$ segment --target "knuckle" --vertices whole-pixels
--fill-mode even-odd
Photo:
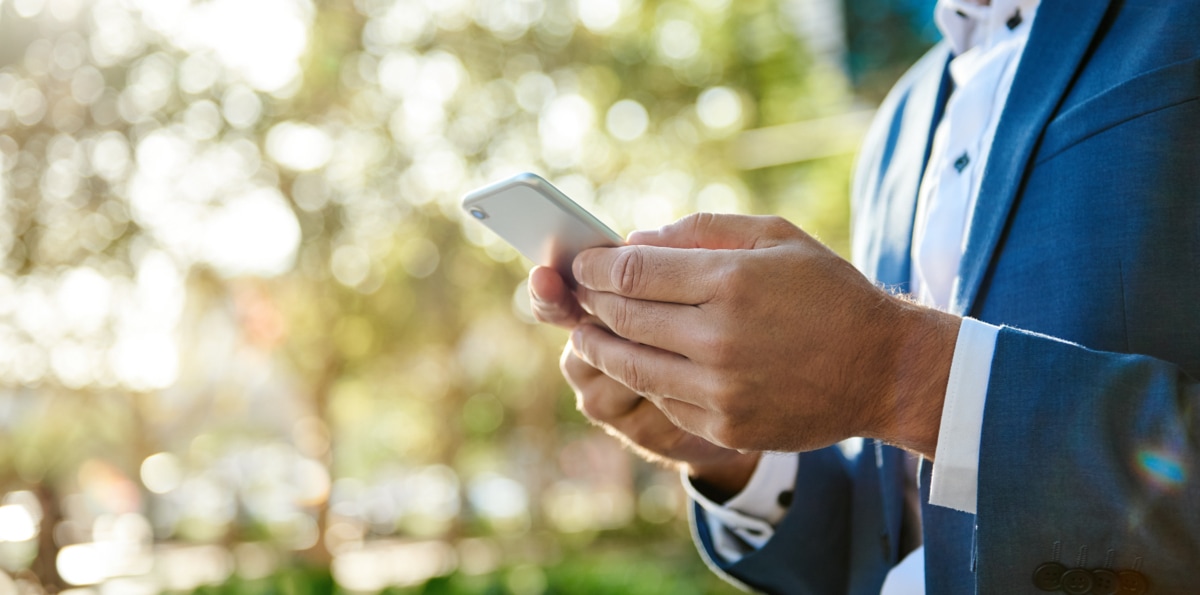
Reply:
[[[616,299],[612,306],[609,323],[612,330],[618,335],[627,338],[632,327],[632,321],[634,317],[633,309],[634,307],[631,301],[623,299]]]
[[[612,285],[620,295],[630,295],[639,290],[643,281],[644,275],[643,269],[645,260],[643,252],[635,247],[621,251],[617,258],[612,269]]]
[[[740,420],[744,419],[748,411],[750,400],[745,397],[746,392],[738,381],[726,379],[718,383],[712,394],[712,401],[716,410],[725,418]]]
[[[743,447],[744,436],[738,425],[731,423],[726,420],[721,420],[712,425],[710,438],[713,442],[725,448],[734,449]]]
[[[723,293],[736,295],[750,282],[749,278],[750,274],[745,264],[739,260],[733,260],[720,267],[716,274],[716,283],[718,291]]]
[[[576,370],[572,360],[574,356],[568,350],[560,357],[559,366],[560,371],[569,384],[576,386]]]
[[[569,375],[573,366],[573,360],[577,359],[570,343],[568,341],[565,345],[559,358],[559,366],[564,375]]]
[[[790,221],[778,216],[768,216],[766,222],[766,230],[768,234],[773,237],[779,237],[791,235],[797,228]]]
[[[603,423],[603,410],[598,401],[594,396],[589,395],[587,391],[581,390],[576,390],[576,408],[585,418],[593,423],[598,424]]]
[[[671,424],[678,428],[682,428],[686,429],[686,425],[680,413],[680,407],[675,401],[666,400],[657,405],[658,408]]]
[[[637,426],[626,428],[612,428],[613,432],[617,433],[627,441],[636,446],[646,449],[654,442],[655,436],[644,428]]]
[[[639,445],[662,444],[661,432],[656,429],[654,425],[645,423],[644,410],[636,405],[629,405],[620,417],[611,426],[622,435]],[[646,402],[642,399],[638,398],[638,402]],[[644,414],[639,417],[638,412]],[[653,404],[647,406],[654,408]]]
[[[585,363],[591,347],[591,341],[588,337],[589,333],[584,331],[585,325],[581,325],[580,332],[572,331],[572,337],[569,341],[567,346],[572,352],[573,356]]]
[[[704,228],[712,217],[711,213],[696,212],[686,215],[680,219],[674,224],[688,231],[696,231]]]
[[[743,450],[759,450],[762,445],[761,429],[745,421],[726,417],[718,421],[714,432],[720,437],[716,439],[720,445],[730,449]]]
[[[624,384],[634,392],[640,395],[645,395],[648,389],[647,380],[637,360],[633,358],[626,358],[621,364],[620,374]]]
[[[577,357],[568,344],[560,357],[559,364],[559,368],[563,376],[570,386],[577,390],[581,387],[588,377],[594,374],[594,370],[588,364]],[[589,371],[593,371],[593,374],[588,374]]]
[[[708,333],[700,338],[700,346],[707,355],[707,361],[719,370],[735,365],[738,349],[733,340],[723,333],[714,331]]]

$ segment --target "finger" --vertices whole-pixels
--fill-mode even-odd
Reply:
[[[569,339],[565,345],[559,361],[560,368],[565,378],[574,390],[578,390],[596,377],[605,377],[603,373],[582,360],[574,351]]]
[[[706,342],[702,340],[701,334],[707,328],[702,311],[696,306],[632,299],[611,293],[594,291],[581,287],[575,291],[582,307],[602,322],[617,335],[628,340],[676,353],[693,360],[704,354]]]
[[[581,359],[627,387],[633,392],[657,401],[663,398],[674,398],[705,406],[700,401],[706,393],[702,374],[697,366],[682,356],[652,347],[630,342],[592,325],[581,325],[572,332],[571,339],[572,349]]]
[[[704,438],[712,417],[709,411],[699,406],[682,400],[670,398],[658,399],[654,404],[671,424],[690,434]]]
[[[534,317],[539,321],[567,328],[571,328],[580,323],[586,314],[556,270],[539,265],[530,271],[528,285]]]
[[[655,230],[633,232],[628,238],[627,244],[677,248],[732,249],[755,249],[773,246],[798,233],[803,234],[801,230],[780,217],[695,213]]]
[[[573,350],[571,344],[568,340],[560,361],[560,368],[569,383],[576,393],[577,407],[589,420],[606,425],[614,426],[648,401],[625,386],[584,361]]]
[[[657,456],[664,455],[672,444],[664,442],[675,434],[673,424],[656,405],[585,362],[575,354],[569,341],[560,360],[560,369],[575,392],[577,409],[591,422],[614,430],[637,446],[649,450]]]
[[[580,286],[596,291],[612,293],[636,299],[694,305],[707,302],[715,293],[713,280],[720,271],[722,256],[717,252],[697,250],[685,250],[648,246],[626,246],[615,248],[602,248],[586,250],[578,255],[573,262],[573,273]]]
[[[665,457],[669,461],[693,462],[711,454],[712,442],[692,434],[709,426],[706,411],[698,406],[674,399],[660,399],[656,403],[635,393],[576,356],[569,341],[560,360],[560,367],[576,394],[577,408],[588,420],[609,430],[647,458],[653,460]]]
[[[673,413],[668,415],[649,400],[633,392],[629,388],[607,376],[581,359],[568,342],[560,361],[560,368],[577,395],[577,408],[591,421],[611,427],[638,444],[659,452],[669,446],[654,438],[670,435],[675,423],[672,418],[694,418],[704,411],[695,405],[672,399],[661,399]]]
[[[624,415],[611,421],[607,425],[637,445],[660,456],[677,461],[687,461],[700,455],[697,446],[702,447],[703,443],[691,444],[698,439],[687,430],[686,425],[702,425],[706,412],[697,406],[672,399],[663,399],[657,404],[646,398],[641,398],[635,404],[634,408]]]
[[[592,422],[614,427],[626,433],[621,427],[628,424],[626,420],[645,404],[650,404],[646,399],[630,391],[627,387],[602,374],[598,378],[592,379],[587,385],[576,391],[577,400],[576,405],[579,411]]]
[[[661,398],[653,401],[637,394],[624,385],[607,376],[580,358],[568,343],[560,361],[560,367],[576,394],[576,408],[591,422],[609,428],[627,439],[635,446],[645,449],[658,456],[667,456],[673,459],[680,456],[695,455],[682,448],[679,443],[686,435],[673,431],[677,428],[694,431],[699,428],[706,427],[705,410],[695,405],[675,399]]]

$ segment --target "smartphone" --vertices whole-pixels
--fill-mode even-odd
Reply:
[[[622,246],[623,238],[540,176],[526,172],[470,192],[463,198],[462,205],[464,210],[497,234],[533,262],[556,269],[573,288],[572,262],[577,254],[589,248]]]

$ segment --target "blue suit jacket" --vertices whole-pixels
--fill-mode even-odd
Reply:
[[[968,238],[953,310],[1000,326],[982,428],[977,516],[928,505],[928,464],[921,475],[928,594],[1039,593],[1032,578],[1039,565],[1056,560],[1066,567],[1136,569],[1149,580],[1149,593],[1200,593],[1200,362],[1200,0],[1043,0],[1001,119]],[[794,504],[767,546],[733,564],[714,566],[752,588],[781,593],[877,593],[888,570],[906,553],[899,551],[903,480],[902,452],[877,444],[850,458],[834,447],[801,455]],[[883,105],[865,142],[853,188],[854,261],[867,276],[902,290],[907,286],[914,207],[933,125],[948,91],[944,72],[950,54],[945,44],[935,47],[901,80]],[[703,515],[694,515],[697,542],[710,560],[714,557]]]

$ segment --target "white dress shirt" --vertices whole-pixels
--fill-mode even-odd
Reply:
[[[945,309],[953,297],[966,238],[995,133],[1033,23],[1040,0],[993,0],[989,6],[970,0],[939,0],[935,14],[936,23],[955,51],[948,68],[955,86],[934,135],[930,158],[919,189],[913,237],[911,283],[913,294],[925,305]],[[969,318],[964,320],[955,347],[942,417],[930,490],[930,503],[974,514],[976,508],[978,462],[983,414],[998,328]],[[796,484],[797,455],[764,455],[745,489],[722,506],[707,499],[684,477],[685,490],[704,508],[716,553],[731,562],[764,545],[788,510],[780,492],[804,487]],[[888,573],[882,591],[883,595],[924,594],[924,552],[922,546],[910,554]]]

